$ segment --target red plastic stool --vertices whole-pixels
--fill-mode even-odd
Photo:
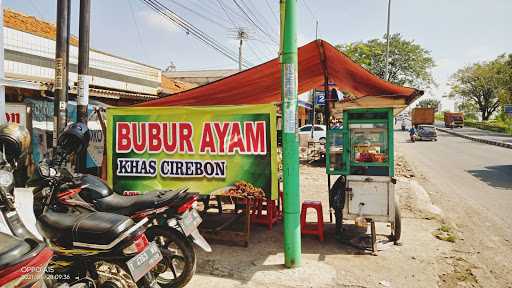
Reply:
[[[275,200],[269,200],[259,199],[254,201],[254,206],[252,210],[251,217],[251,223],[262,224],[267,225],[268,230],[271,230],[274,223],[278,221],[279,215],[278,207]]]
[[[319,236],[320,241],[324,241],[324,227],[323,216],[322,205],[320,201],[305,200],[302,204],[301,215],[301,233],[305,235],[315,235]],[[316,222],[306,222],[307,208],[315,209],[317,213],[317,217],[318,221]]]

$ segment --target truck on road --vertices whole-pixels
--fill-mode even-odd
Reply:
[[[444,123],[445,127],[453,128],[457,127],[461,127],[461,129],[464,125],[464,113],[462,112],[444,112]]]
[[[416,127],[418,125],[433,125],[434,123],[434,108],[414,108],[411,113],[411,118],[412,126]]]

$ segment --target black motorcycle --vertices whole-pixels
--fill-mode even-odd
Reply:
[[[36,265],[12,271],[11,277],[17,273],[34,272],[19,280],[25,281],[30,277],[39,277],[49,287],[117,287],[121,288],[150,287],[155,288],[159,287],[150,271],[162,260],[162,256],[156,244],[149,242],[145,234],[145,224],[148,219],[136,223],[128,217],[68,206],[58,201],[55,190],[48,191],[48,198],[44,199],[42,212],[37,219],[37,226],[47,245],[38,240],[26,227],[16,211],[14,204],[14,188],[12,170],[23,151],[29,148],[30,138],[27,130],[9,125],[0,127],[0,147],[1,151],[0,170],[0,226],[5,233],[2,238],[0,258],[11,263],[24,259],[34,259]],[[51,182],[60,177],[67,177],[55,171],[42,169],[37,170],[32,180],[42,182]],[[47,246],[51,249],[54,255],[49,264],[42,261],[49,258]],[[11,234],[14,238],[9,238],[5,234]],[[11,283],[9,287],[20,287]]]
[[[80,123],[69,124],[63,132],[52,159],[48,159],[39,166],[44,169],[51,169],[68,176],[51,182],[36,185],[36,198],[43,198],[49,189],[56,189],[60,192],[56,194],[59,201],[67,204],[103,212],[115,213],[129,217],[136,221],[145,218],[149,218],[147,233],[148,239],[157,243],[161,249],[164,260],[152,271],[159,285],[163,287],[184,287],[191,279],[196,269],[196,256],[193,247],[193,242],[207,252],[211,252],[211,247],[201,235],[197,228],[202,220],[195,208],[198,197],[196,193],[190,193],[185,189],[151,191],[140,194],[121,195],[113,192],[111,188],[101,179],[93,175],[81,174],[71,174],[65,166],[69,158],[75,151],[69,147],[87,147],[89,140],[89,132],[86,126]]]
[[[12,135],[22,136],[24,131],[19,130],[18,127],[3,125],[0,128],[0,241],[0,287],[42,287],[46,267],[50,262],[54,252],[43,243],[36,240],[35,236],[24,226],[15,208],[14,195],[14,176],[13,172],[16,166],[15,159],[19,157],[18,152],[12,150],[13,146],[7,145],[3,140],[7,131]],[[25,142],[22,146],[28,146]],[[7,155],[10,156],[8,160]]]

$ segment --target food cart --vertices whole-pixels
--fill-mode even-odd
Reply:
[[[341,197],[337,198],[341,203],[332,206],[343,211],[337,211],[342,218],[336,220],[342,222],[342,219],[354,220],[357,226],[371,226],[371,250],[376,253],[376,235],[375,222],[389,223],[391,228],[390,239],[397,243],[400,237],[401,231],[399,207],[395,195],[394,161],[393,120],[393,108],[367,108],[363,109],[343,109],[343,127],[339,129],[327,129],[327,175],[342,175],[344,182],[344,187]]]

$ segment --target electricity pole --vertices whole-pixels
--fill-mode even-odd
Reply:
[[[77,121],[87,125],[88,115],[89,91],[89,55],[90,33],[90,0],[80,0],[79,32],[78,78],[77,101]],[[82,150],[78,158],[78,172],[85,172],[86,168],[86,160],[87,150]]]
[[[241,38],[240,37],[239,44],[240,42],[239,47],[239,62],[238,60],[239,67],[239,71],[242,71],[242,51],[243,39]]]
[[[57,18],[56,45],[55,68],[54,93],[54,110],[53,133],[53,146],[56,147],[58,136],[65,127],[67,123],[67,112],[68,90],[68,65],[69,23],[70,0],[57,0]]]
[[[298,142],[297,127],[297,114],[298,72],[297,25],[297,0],[285,0],[284,14],[284,27],[280,30],[284,32],[281,36],[283,45],[282,48],[281,80],[282,84],[282,138],[283,160],[284,215],[284,249],[285,263],[286,267],[297,267],[301,265],[300,197],[299,172]]]
[[[236,32],[236,37],[239,41],[239,71],[242,71],[243,67],[242,66],[242,53],[243,41],[249,39],[249,35],[247,31],[242,27],[239,27]]]
[[[285,0],[279,0],[280,6],[280,37],[279,56],[279,62],[282,63],[283,45],[284,26],[285,8]]]
[[[390,45],[389,41],[390,35],[390,14],[391,4],[391,0],[388,0],[388,9],[387,24],[387,28],[386,39],[387,37],[386,57],[385,62],[386,60],[385,67],[385,80],[388,81],[389,81],[389,53]]]

